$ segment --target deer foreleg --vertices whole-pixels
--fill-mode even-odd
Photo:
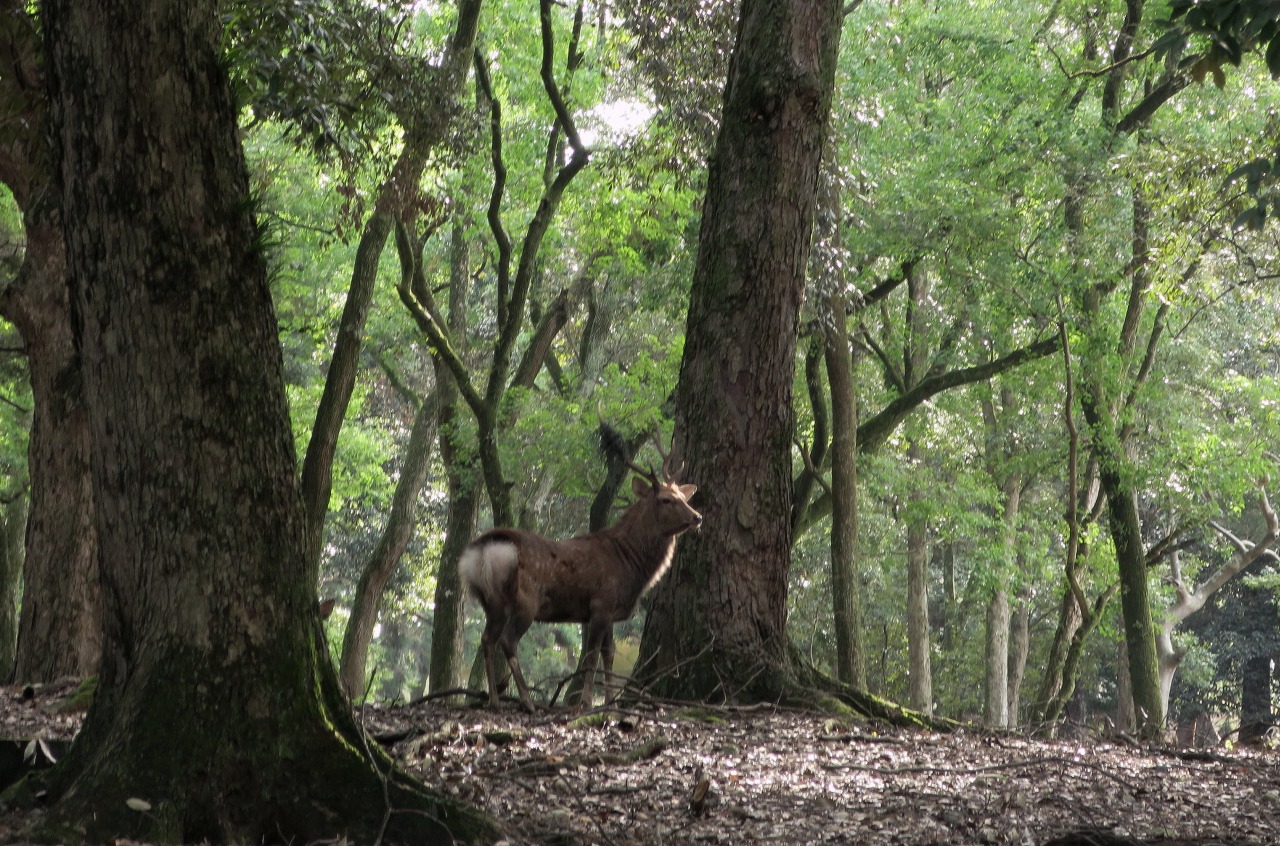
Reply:
[[[584,652],[583,663],[584,675],[580,699],[580,707],[589,709],[593,706],[596,666],[605,651],[606,641],[611,652],[612,649],[612,623],[607,619],[593,619],[588,622],[587,631],[587,639],[583,646]],[[606,686],[608,682],[608,668],[606,668]],[[611,667],[612,655],[608,659]]]
[[[601,647],[601,662],[605,679],[605,704],[611,704],[616,701],[620,692],[618,680],[613,671],[615,652],[615,643],[613,626],[611,622],[606,626],[605,635]]]

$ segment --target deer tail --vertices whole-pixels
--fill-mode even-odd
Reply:
[[[488,607],[499,602],[500,598],[509,592],[509,587],[517,570],[518,552],[516,545],[506,540],[486,542],[482,540],[473,543],[465,550],[459,561],[459,572],[470,593],[483,605]]]

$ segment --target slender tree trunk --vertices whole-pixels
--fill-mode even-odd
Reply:
[[[57,166],[84,379],[105,613],[103,652],[96,694],[77,741],[54,773],[48,794],[55,804],[39,824],[47,841],[259,842],[266,839],[303,842],[340,837],[372,843],[386,822],[388,839],[429,843],[496,840],[492,827],[460,806],[428,795],[367,746],[341,695],[325,650],[309,563],[278,338],[261,239],[249,206],[250,189],[223,52],[223,31],[213,0],[51,0],[43,5]],[[383,818],[388,806],[413,811]]]
[[[1083,621],[1081,610],[1070,587],[1064,586],[1059,608],[1058,623],[1046,663],[1035,705],[1035,723],[1049,723],[1058,715],[1051,712],[1053,704],[1058,700],[1068,681],[1066,671],[1070,648]],[[1074,688],[1074,679],[1069,679],[1070,686]]]
[[[0,680],[12,679],[15,664],[19,617],[19,605],[21,593],[25,530],[27,521],[27,498],[23,494],[4,506],[0,536]]]
[[[907,612],[909,685],[908,700],[910,707],[927,714],[932,714],[932,696],[931,643],[927,593],[928,571],[928,539],[927,524],[917,510],[908,506],[906,519],[907,543]],[[908,447],[908,458],[913,466],[921,460],[921,452],[917,443],[913,440]],[[911,495],[912,500],[923,499],[923,494],[918,492]]]
[[[361,698],[365,693],[367,678],[367,657],[384,590],[412,537],[416,521],[418,498],[426,479],[437,422],[437,396],[433,393],[420,406],[415,415],[386,526],[373,553],[366,563],[357,586],[341,649],[340,678],[344,689],[353,700]]]
[[[437,576],[434,603],[429,687],[432,692],[457,687],[463,679],[463,633],[466,605],[458,564],[463,551],[475,534],[480,506],[481,478],[475,453],[460,444],[460,392],[454,376],[437,357],[434,363],[439,396],[438,419],[439,450],[446,473],[449,507]],[[449,328],[461,349],[465,350],[467,323],[467,303],[470,275],[470,254],[465,227],[456,219],[452,228],[450,255]]]
[[[391,231],[419,195],[421,175],[432,149],[445,138],[459,107],[471,62],[483,0],[458,0],[457,23],[444,58],[436,70],[436,86],[433,93],[434,108],[413,111],[414,119],[404,126],[404,147],[375,199],[374,210],[362,231],[350,284],[319,406],[301,470],[301,485],[307,520],[308,559],[314,576],[318,571],[323,547],[324,525],[332,490],[332,465],[337,443],[355,383],[366,320],[372,300],[379,264]]]
[[[702,533],[682,540],[672,572],[658,587],[646,621],[638,666],[660,694],[686,698],[785,699],[793,680],[785,632],[787,581],[790,559],[792,400],[795,347],[809,251],[818,172],[833,86],[840,27],[840,4],[831,0],[744,0],[726,87],[723,118],[710,168],[677,397],[675,455],[688,461],[688,479],[702,487],[697,502],[706,519]]]
[[[860,689],[866,689],[866,672],[862,633],[860,583],[857,558],[857,441],[858,411],[853,369],[853,355],[848,326],[848,309],[843,290],[840,232],[841,197],[835,174],[824,171],[820,177],[814,252],[811,258],[812,274],[823,297],[817,309],[823,326],[822,346],[831,414],[831,579],[837,679]],[[811,396],[821,397],[823,389],[807,360],[806,367]],[[820,422],[824,415],[815,407],[814,415]],[[815,430],[815,453],[819,433]],[[814,465],[822,460],[814,455]],[[793,511],[802,504],[793,503]]]
[[[1248,657],[1243,663],[1241,673],[1241,685],[1240,742],[1246,744],[1257,743],[1275,719],[1271,696],[1272,658],[1269,654]]]
[[[984,725],[994,728],[1005,728],[1008,724],[1008,683],[1010,619],[1011,615],[1007,591],[1001,586],[993,590],[987,607],[986,622],[986,692],[984,712]]]
[[[1021,703],[1021,690],[1030,648],[1030,628],[1031,602],[1029,591],[1023,590],[1018,595],[1012,617],[1009,656],[1007,707],[1008,715],[1007,727],[1014,728],[1020,725]]]
[[[832,420],[831,475],[832,511],[831,547],[831,573],[838,679],[861,689],[866,689],[866,673],[862,631],[860,582],[857,557],[857,540],[858,536],[856,463],[857,403],[853,377],[851,350],[846,322],[846,309],[843,297],[832,295],[830,309],[832,322],[826,337],[825,356],[831,395]]]
[[[429,690],[438,691],[458,686],[465,676],[463,662],[464,649],[463,630],[465,619],[465,593],[458,568],[459,559],[466,546],[475,535],[481,496],[478,468],[474,464],[462,467],[456,462],[449,466],[449,510],[439,568],[437,572],[433,620]]]
[[[1161,703],[1155,628],[1150,605],[1145,549],[1143,543],[1135,493],[1126,478],[1128,461],[1114,439],[1117,428],[1104,406],[1105,400],[1096,381],[1101,375],[1082,378],[1088,400],[1082,403],[1086,419],[1094,433],[1092,448],[1098,459],[1101,484],[1105,494],[1109,530],[1115,547],[1131,685],[1138,731],[1144,738],[1153,739],[1162,733],[1164,720]]]
[[[1006,469],[1012,458],[1008,450],[996,445],[1002,433],[993,404],[988,406],[988,442],[990,473],[1001,482],[1003,505],[1001,546],[1003,554],[998,575],[1000,582],[994,589],[988,605],[986,623],[986,690],[984,718],[986,726],[1001,728],[1010,725],[1009,702],[1009,684],[1011,610],[1008,591],[1005,586],[1017,571],[1017,524],[1020,507],[1021,480],[1019,475]],[[1009,408],[1011,394],[1006,390],[1002,392],[1002,408]]]

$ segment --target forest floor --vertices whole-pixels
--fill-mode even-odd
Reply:
[[[497,711],[428,703],[409,706],[368,706],[359,713],[370,734],[382,741],[401,764],[437,790],[483,807],[507,826],[511,846],[530,844],[633,846],[668,844],[912,844],[1033,844],[1037,846],[1280,845],[1280,752],[1254,749],[1188,749],[1137,745],[1120,739],[1040,740],[976,730],[929,733],[784,709],[698,708],[653,704],[583,715],[564,710],[527,715],[509,705]],[[75,734],[80,716],[56,710],[71,688],[51,685],[25,697],[18,688],[0,688],[0,736],[66,741]],[[0,840],[13,832],[0,817]]]

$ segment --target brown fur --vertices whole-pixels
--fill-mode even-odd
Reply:
[[[517,643],[533,621],[587,623],[588,631],[584,648],[586,673],[580,703],[591,706],[597,659],[605,666],[607,698],[612,700],[613,623],[630,618],[642,594],[662,577],[673,559],[677,536],[701,524],[701,515],[688,504],[697,486],[633,478],[633,490],[639,500],[628,508],[614,526],[599,532],[566,540],[552,540],[515,528],[495,528],[477,537],[463,553],[459,565],[462,578],[486,612],[486,625],[482,641],[491,705],[497,705],[499,687],[495,646],[502,649],[526,710],[533,707],[516,654]]]

